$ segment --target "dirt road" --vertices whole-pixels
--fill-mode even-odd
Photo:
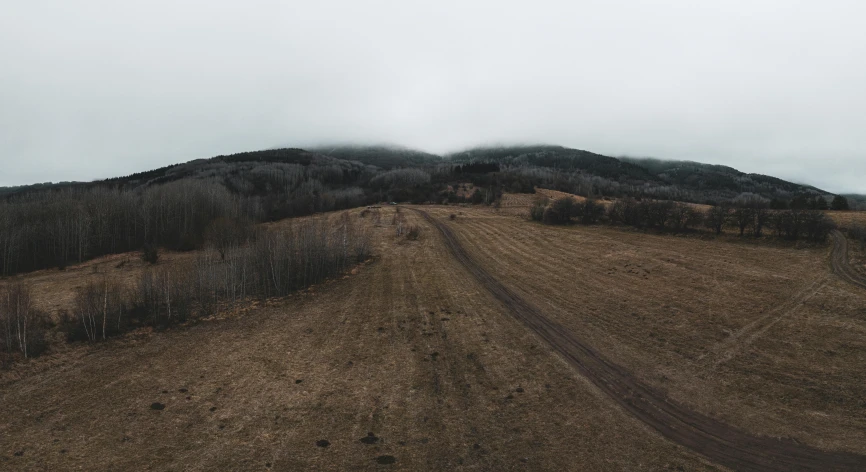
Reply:
[[[862,288],[866,288],[866,278],[851,267],[848,260],[848,254],[847,239],[839,230],[834,230],[832,234],[834,244],[831,259],[831,266],[834,273],[842,279],[854,285]]]
[[[640,381],[628,371],[609,361],[570,332],[548,318],[538,309],[500,282],[473,259],[462,246],[448,226],[421,210],[415,210],[438,229],[451,253],[493,296],[506,306],[512,315],[533,331],[586,377],[629,413],[667,438],[700,454],[719,464],[737,470],[866,470],[866,457],[850,453],[825,451],[789,440],[756,436],[685,407],[658,390]],[[836,266],[838,251],[834,251],[834,270]]]

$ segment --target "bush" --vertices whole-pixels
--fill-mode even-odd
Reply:
[[[455,221],[457,219],[457,215],[452,213],[452,214],[449,215],[449,219],[452,221]]]
[[[769,216],[769,223],[778,237],[790,240],[796,240],[803,238],[813,242],[824,242],[835,227],[835,223],[820,210],[804,210],[790,209],[792,210],[776,211]]]
[[[545,224],[556,225],[562,225],[567,224],[571,221],[571,217],[575,214],[577,205],[574,199],[570,197],[563,197],[553,201],[550,206],[545,209],[543,215],[542,220]]]
[[[608,220],[613,224],[625,224],[634,226],[638,226],[629,221],[629,217],[634,213],[635,203],[632,199],[621,199],[616,201],[608,207],[607,214]]]
[[[150,243],[146,243],[142,248],[141,259],[145,262],[151,264],[157,264],[159,257],[158,249],[154,244]]]
[[[840,195],[836,195],[833,199],[830,206],[832,210],[842,211],[846,211],[850,209],[849,203],[846,198]]]
[[[546,207],[546,205],[542,203],[535,203],[530,209],[530,218],[534,221],[543,221],[544,212]]]
[[[714,206],[708,209],[704,215],[704,225],[708,228],[715,232],[715,234],[721,234],[728,219],[729,208],[725,206]]]
[[[849,234],[855,241],[859,242],[860,248],[862,250],[866,249],[866,226],[859,224],[854,224],[848,230]]]
[[[584,202],[576,204],[574,208],[574,213],[582,224],[596,224],[605,214],[605,207],[592,199],[586,199]]]
[[[406,239],[411,240],[417,240],[419,237],[421,232],[420,227],[419,227],[415,225],[412,225],[407,228],[405,235]]]
[[[701,220],[701,215],[689,204],[677,202],[668,210],[668,224],[675,232],[687,231],[693,226],[697,225]]]

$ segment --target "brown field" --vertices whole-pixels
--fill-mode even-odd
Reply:
[[[502,213],[511,215],[529,217],[529,207],[544,198],[553,200],[565,197],[570,197],[578,202],[582,202],[587,199],[582,196],[554,190],[536,187],[536,194],[528,194],[504,193],[501,198],[500,207]],[[699,211],[704,212],[710,208],[710,205],[688,203],[688,205]],[[597,201],[605,206],[611,205],[616,199],[606,197]],[[840,213],[852,213],[850,212],[837,212]]]
[[[857,224],[866,226],[866,211],[828,211],[826,212],[840,227],[845,228],[853,224]]]
[[[99,281],[105,278],[119,282],[128,287],[133,287],[141,273],[148,266],[140,259],[140,253],[132,252],[101,257],[75,265],[70,265],[65,270],[53,269],[46,269],[0,280],[0,285],[22,281],[30,286],[35,296],[34,307],[49,314],[56,320],[58,314],[64,310],[71,311],[74,302],[76,290],[91,282]],[[160,264],[166,265],[186,263],[196,256],[194,252],[170,252],[160,251]]]
[[[382,208],[385,225],[375,228],[376,257],[354,274],[256,309],[241,317],[70,349],[16,368],[21,378],[9,375],[0,386],[0,469],[377,470],[726,470],[667,438],[626,410],[546,342],[512,316],[499,299],[450,253],[436,227],[413,212],[402,210],[423,231],[418,241],[397,240],[389,223],[393,208]],[[549,227],[486,208],[463,208],[455,221],[448,220],[454,207],[420,207],[449,228],[469,256],[499,283],[606,358],[675,403],[753,435],[793,441],[815,449],[866,454],[866,291],[832,275],[828,247],[798,249],[642,233],[607,227]],[[66,302],[59,287],[72,287],[93,269],[24,276],[59,306]],[[104,262],[121,276],[133,277],[134,263],[117,269],[113,259]],[[166,406],[152,411],[154,401]]]
[[[564,192],[536,187],[536,195],[553,200],[565,197],[570,197],[574,199],[579,202],[586,200],[586,198],[578,195]]]
[[[501,213],[529,218],[529,208],[542,198],[544,198],[537,194],[522,194],[504,193],[500,201],[500,206],[499,210]]]

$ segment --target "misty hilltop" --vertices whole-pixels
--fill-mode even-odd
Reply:
[[[146,188],[185,179],[204,180],[217,183],[234,193],[265,196],[287,192],[280,176],[291,175],[292,188],[289,193],[301,192],[316,198],[324,198],[328,195],[350,195],[363,196],[360,201],[401,200],[419,202],[439,202],[448,198],[447,188],[458,181],[472,183],[489,200],[504,192],[533,192],[536,186],[585,196],[650,198],[714,204],[733,199],[744,193],[753,194],[784,207],[797,198],[830,200],[833,195],[819,188],[764,175],[743,173],[729,166],[645,158],[613,157],[556,145],[532,145],[473,148],[444,155],[439,155],[397,146],[363,146],[341,145],[306,149],[288,148],[247,152],[196,160],[94,182],[64,182],[0,188],[0,194],[7,197],[46,190],[103,187],[126,189]]]

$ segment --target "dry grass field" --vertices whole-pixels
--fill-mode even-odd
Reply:
[[[659,236],[604,227],[531,227],[517,219],[478,212],[453,227],[470,253],[506,284],[619,364],[629,368],[647,382],[668,391],[671,397],[712,416],[766,436],[789,437],[828,448],[866,452],[866,389],[859,368],[866,359],[866,294],[830,275],[827,249],[795,249],[745,245],[670,236]]]
[[[34,301],[34,308],[44,311],[56,319],[57,315],[64,310],[71,310],[75,298],[76,290],[92,282],[108,278],[131,288],[148,265],[140,259],[140,253],[125,253],[105,256],[75,265],[71,265],[63,270],[53,269],[46,269],[0,280],[0,286],[12,282],[23,281],[31,287],[35,296]],[[164,252],[160,253],[160,264],[169,265],[189,263],[195,256],[194,252]]]
[[[623,409],[540,338],[507,313],[502,304],[452,256],[434,225],[404,208],[407,219],[423,228],[419,241],[395,238],[389,206],[375,231],[375,258],[351,274],[231,319],[74,348],[30,362],[0,383],[0,470],[170,470],[725,470],[720,466],[667,439]],[[789,439],[819,449],[866,454],[866,291],[841,281],[830,272],[829,247],[800,249],[648,234],[608,227],[550,227],[487,208],[463,208],[452,222],[453,207],[422,207],[451,230],[468,254],[498,281],[613,362],[678,403],[755,435]],[[56,309],[92,267],[26,275]],[[112,258],[101,265],[118,277],[134,277],[134,263],[119,268]]]
[[[826,213],[841,227],[845,228],[853,224],[857,224],[866,226],[866,211],[827,211]]]
[[[545,198],[552,201],[560,198],[567,197],[573,198],[576,202],[582,202],[587,199],[582,196],[554,190],[536,187],[536,194],[508,193],[503,193],[500,205],[500,212],[505,214],[528,217],[529,215],[529,207]],[[711,207],[708,205],[689,203],[690,206],[699,211],[704,212]],[[606,207],[612,204],[615,201],[606,197],[603,199],[599,199],[598,202]],[[837,212],[843,215],[850,212]]]

